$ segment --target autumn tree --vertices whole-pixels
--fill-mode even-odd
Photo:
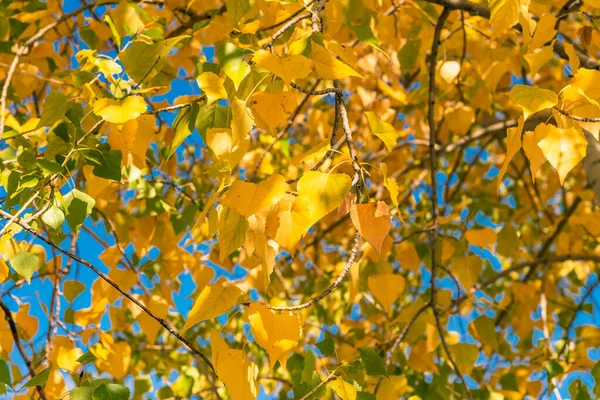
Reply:
[[[12,399],[256,399],[452,399],[595,398],[600,395],[600,367],[595,364],[600,339],[597,266],[600,262],[600,63],[600,3],[596,0],[286,0],[10,1],[0,2],[0,196],[0,394]]]

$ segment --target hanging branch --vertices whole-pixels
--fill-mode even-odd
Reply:
[[[431,194],[431,214],[432,226],[430,232],[431,262],[431,279],[430,283],[431,291],[431,304],[437,329],[439,334],[441,344],[451,365],[461,381],[468,398],[471,399],[471,394],[464,377],[454,360],[451,354],[447,343],[445,337],[444,329],[441,323],[439,312],[436,307],[436,293],[437,254],[436,250],[439,233],[439,229],[438,216],[439,210],[437,194],[437,165],[436,142],[436,125],[434,113],[435,109],[436,81],[436,73],[437,59],[440,40],[441,32],[451,10],[445,7],[440,15],[435,27],[429,63],[429,85],[428,108],[430,174],[432,191]]]
[[[36,377],[36,373],[31,361],[28,357],[22,345],[18,332],[17,327],[11,312],[7,305],[0,300],[0,308],[3,312],[6,320],[9,326],[13,339],[18,351],[25,363],[31,377],[32,378]],[[41,399],[47,400],[44,390],[41,386],[36,386],[36,390]]]
[[[205,355],[195,348],[193,344],[187,339],[182,336],[167,320],[159,317],[134,297],[122,289],[118,284],[92,264],[85,260],[55,244],[54,242],[40,233],[24,221],[20,220],[15,222],[16,223],[36,237],[59,252],[90,269],[111,286],[165,328],[171,335],[175,337],[188,348],[190,352],[199,357],[209,366],[212,371],[216,373],[211,361]],[[9,219],[11,215],[0,209],[0,218]]]

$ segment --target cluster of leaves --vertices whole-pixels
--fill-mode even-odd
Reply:
[[[0,187],[2,197],[0,243],[0,392],[13,398],[70,399],[193,398],[248,400],[269,394],[275,398],[314,399],[471,398],[518,399],[549,394],[583,399],[600,396],[600,385],[591,387],[568,374],[584,370],[600,383],[600,368],[589,351],[599,345],[600,327],[594,320],[600,233],[600,63],[599,1],[595,0],[495,0],[486,5],[465,0],[192,0],[90,1],[70,10],[58,0],[16,2],[5,0],[0,2]]]

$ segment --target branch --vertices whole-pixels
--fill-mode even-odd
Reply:
[[[191,342],[182,336],[171,326],[169,322],[157,316],[141,302],[131,295],[126,292],[115,282],[91,263],[64,249],[53,242],[48,238],[38,232],[28,224],[23,221],[16,221],[16,223],[36,237],[44,242],[51,247],[73,260],[85,266],[91,270],[115,289],[122,295],[132,302],[161,325],[172,335],[178,339],[182,343],[195,355],[200,357],[211,369],[216,374],[213,366],[211,362],[205,355],[195,348]],[[6,219],[10,219],[11,215],[0,209],[0,217]]]
[[[278,134],[276,138],[264,151],[259,158],[253,171],[253,175],[255,178],[267,153],[271,151],[275,144],[288,133],[297,117],[310,98],[310,94],[307,93],[300,103],[296,108],[292,114],[288,119],[286,125],[282,131]],[[311,91],[314,91],[321,81],[319,78],[312,87]]]
[[[277,28],[278,27],[284,24],[292,19],[298,15],[303,11],[304,11],[304,8],[302,8],[292,14],[287,18],[273,25],[257,29],[257,33],[262,32]],[[305,3],[304,7],[308,7],[318,0],[311,0],[306,4]]]
[[[442,311],[443,313],[449,310],[454,306],[458,306],[463,302],[471,295],[490,286],[511,273],[520,271],[526,268],[539,265],[570,261],[587,261],[600,264],[600,256],[594,255],[563,255],[561,256],[554,256],[527,261],[516,264],[499,272],[481,283],[475,285],[471,288],[464,288],[467,290],[467,294],[461,296],[453,301],[449,307]]]
[[[419,309],[413,316],[406,325],[398,336],[394,341],[390,350],[386,355],[386,370],[390,366],[392,359],[394,353],[399,345],[403,342],[407,335],[410,329],[414,324],[420,315],[430,307],[432,306],[432,302],[428,302]],[[374,391],[376,395],[383,379],[383,375],[378,381]]]
[[[16,324],[13,317],[11,312],[4,302],[0,301],[0,308],[4,313],[6,321],[7,321],[17,349],[23,359],[30,374],[32,378],[36,376],[35,370],[22,345],[19,336]],[[47,398],[42,387],[40,386],[36,386],[36,389],[41,399],[46,400]]]
[[[451,354],[447,343],[445,337],[444,329],[441,323],[439,312],[436,307],[436,286],[437,258],[437,240],[439,235],[437,185],[436,125],[435,120],[436,71],[438,52],[440,41],[441,32],[446,21],[451,11],[450,7],[444,7],[435,26],[428,69],[429,77],[428,112],[429,138],[430,177],[432,190],[431,195],[431,203],[432,224],[430,236],[431,258],[431,304],[437,329],[439,334],[440,342],[446,354],[448,360],[461,381],[468,398],[471,399],[471,394],[464,377],[454,360]]]
[[[600,287],[600,279],[590,287],[582,298],[565,329],[565,334],[563,338],[563,345],[557,355],[557,358],[560,358],[566,349],[569,342],[569,332],[573,325],[579,312],[582,310],[587,300],[592,294],[599,285]]]
[[[206,100],[206,95],[204,94],[199,97],[191,101],[186,103],[169,106],[162,108],[149,111],[142,113],[145,115],[151,114],[155,115],[164,112],[168,112],[176,110],[183,108],[185,108],[195,103],[198,103]]]
[[[472,16],[479,16],[490,20],[491,13],[488,7],[470,2],[466,0],[424,0],[427,2],[437,4],[453,10],[460,10],[469,12]],[[584,68],[589,69],[600,70],[600,64],[595,60],[586,54],[577,51],[577,54],[580,59],[581,65]],[[562,58],[568,61],[568,56],[566,53],[563,42],[556,39],[553,50]],[[520,32],[522,31],[521,25],[515,25],[515,29]]]
[[[327,296],[340,285],[351,268],[358,252],[360,234],[356,231],[351,252],[344,269],[338,278],[323,292],[319,295],[304,303],[296,306],[287,306],[277,307],[266,304],[264,305],[271,310],[280,311],[298,311],[309,307],[318,302]]]
[[[215,16],[224,14],[228,10],[225,4],[220,7],[221,8],[206,11],[200,14],[195,14],[191,16],[189,20],[185,23],[179,26],[169,33],[166,38],[167,39],[179,36],[185,32],[193,27],[196,23],[212,19]]]
[[[573,120],[581,122],[594,123],[598,123],[600,122],[600,118],[591,118],[572,115],[565,111],[556,107],[554,107],[555,110],[561,114]]]
[[[286,23],[277,31],[276,31],[262,48],[265,49],[269,48],[273,53],[273,43],[289,29],[293,27],[297,23],[305,19],[310,19],[312,14],[303,14],[295,17],[291,19]]]

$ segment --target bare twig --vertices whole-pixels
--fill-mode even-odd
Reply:
[[[23,359],[30,374],[32,378],[36,376],[35,370],[23,347],[18,333],[17,326],[10,310],[4,302],[0,301],[0,308],[3,312],[8,323],[13,339],[18,351]],[[47,398],[42,387],[40,386],[36,386],[36,389],[41,399],[46,400]]]
[[[210,360],[205,355],[195,348],[191,342],[185,338],[166,320],[157,316],[141,302],[131,295],[123,290],[118,284],[92,264],[85,260],[55,244],[53,241],[41,234],[28,224],[23,221],[16,221],[16,223],[42,241],[66,256],[85,266],[94,272],[122,295],[128,299],[161,325],[172,335],[178,339],[182,343],[195,355],[201,358],[211,369],[216,374],[213,366]],[[11,215],[0,209],[0,217],[8,220]]]

